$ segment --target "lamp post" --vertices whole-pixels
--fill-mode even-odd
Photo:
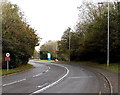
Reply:
[[[58,45],[56,40],[56,42],[56,60],[57,58],[57,51]]]
[[[40,48],[39,51],[39,60],[41,56],[40,55]],[[43,38],[40,38],[40,42],[42,39]]]
[[[107,31],[107,66],[109,66],[109,44],[110,40],[109,35],[109,0],[107,3],[108,9],[107,7],[108,11],[108,15],[106,16],[108,16],[108,20]],[[103,4],[103,2],[99,2],[101,3],[97,3],[99,4]]]
[[[70,30],[69,32],[69,63],[71,61],[70,58],[70,41],[71,39],[70,34]]]
[[[107,66],[109,66],[109,1],[108,3],[108,35],[107,39],[108,37],[107,49]]]

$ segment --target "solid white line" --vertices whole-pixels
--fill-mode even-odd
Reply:
[[[3,85],[3,87],[6,86],[14,84],[25,80],[27,79],[23,79],[9,83]]]
[[[51,87],[59,82],[58,82],[65,78],[68,75],[69,71],[67,67],[61,65],[58,65],[58,64],[53,64],[53,65],[56,65],[65,68],[67,70],[66,74],[59,79],[57,81],[53,82],[53,83],[39,90],[38,90],[29,95],[35,94],[35,93],[40,93],[40,92],[43,92],[45,90]],[[51,63],[52,64],[52,63]]]
[[[40,88],[48,84],[49,83],[45,83],[42,85],[36,87],[39,88]]]

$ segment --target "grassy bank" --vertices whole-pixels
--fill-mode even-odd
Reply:
[[[93,67],[98,68],[106,69],[114,72],[119,72],[120,74],[120,63],[110,63],[110,66],[108,68],[106,64],[101,64],[93,62],[88,62],[90,61],[86,62],[69,62],[71,63],[67,62],[58,62],[60,63],[73,64],[79,64]]]
[[[5,70],[7,69],[0,70],[0,75],[3,75],[15,73],[19,72],[24,71],[33,67],[33,65],[29,64],[25,64],[27,65],[22,65],[18,67],[13,69],[9,69],[9,71]]]

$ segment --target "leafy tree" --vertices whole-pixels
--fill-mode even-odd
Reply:
[[[70,32],[69,29],[65,31],[61,39],[61,41],[59,41],[59,52],[61,55],[68,55],[68,39],[69,33],[68,33],[69,31],[71,36],[70,43],[71,47],[70,51],[71,59],[74,60],[87,60],[101,62],[106,62],[107,56],[107,18],[107,4],[104,4],[100,6],[95,5],[91,3],[84,3],[83,5],[79,7],[80,12],[79,16],[80,18],[79,22],[76,26],[76,31],[74,32]],[[120,61],[120,50],[119,52],[120,45],[120,41],[119,37],[120,33],[119,26],[120,14],[119,9],[120,3],[118,2],[113,2],[115,3],[110,3],[110,62],[116,62]]]
[[[49,41],[45,43],[45,44],[40,47],[40,51],[46,52],[44,51],[49,52],[52,54],[52,58],[53,60],[56,56],[57,58],[57,50],[58,46],[57,48],[58,44],[57,46],[57,41],[53,41],[49,40]]]
[[[3,68],[6,68],[6,64],[4,60],[5,59],[5,55],[8,51],[11,55],[10,67],[13,68],[18,66],[22,64],[27,64],[29,58],[33,55],[35,45],[36,46],[38,42],[38,37],[35,33],[35,30],[30,27],[23,19],[23,13],[20,11],[18,6],[10,3],[9,2],[5,2],[2,6],[2,50],[3,58],[2,62]]]

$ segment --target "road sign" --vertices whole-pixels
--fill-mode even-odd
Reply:
[[[47,53],[47,56],[48,60],[51,60],[51,54],[49,53]]]
[[[10,57],[5,57],[5,61],[10,61]]]
[[[9,57],[10,55],[10,53],[6,53],[6,57]]]

